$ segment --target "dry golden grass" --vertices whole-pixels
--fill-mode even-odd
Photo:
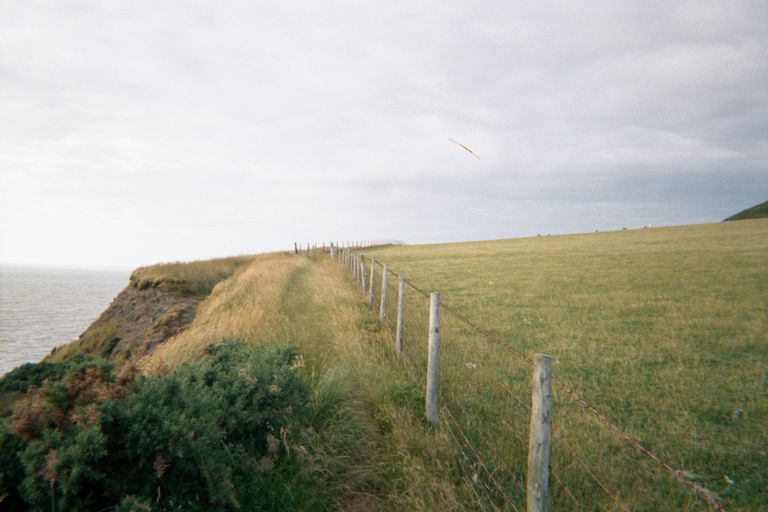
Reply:
[[[166,290],[195,295],[207,295],[217,283],[233,274],[239,268],[252,262],[255,256],[234,256],[224,258],[187,262],[162,263],[138,268],[131,273],[130,282],[139,289],[150,287],[159,287]]]
[[[210,343],[217,343],[226,338],[239,338],[245,340],[255,340],[276,333],[280,324],[279,303],[281,291],[284,283],[298,265],[306,264],[305,260],[285,255],[275,254],[254,257],[249,264],[215,286],[208,297],[199,304],[195,318],[189,328],[158,347],[150,357],[142,361],[142,368],[151,373],[161,368],[171,368],[191,358],[199,357]]]
[[[448,431],[442,426],[437,429],[427,427],[423,419],[423,396],[419,387],[413,385],[411,360],[400,360],[392,352],[392,338],[389,332],[381,330],[366,306],[358,288],[350,283],[337,262],[320,257],[307,271],[302,290],[296,289],[293,300],[304,295],[300,316],[292,319],[291,325],[304,331],[291,333],[291,339],[299,340],[310,361],[319,361],[318,369],[343,379],[346,384],[347,399],[356,403],[359,410],[358,422],[371,423],[374,428],[369,430],[367,458],[356,461],[359,471],[376,474],[379,478],[379,486],[362,500],[368,510],[463,510],[469,503],[461,485],[457,486],[455,462],[458,453]],[[356,501],[341,503],[342,510],[355,510]]]

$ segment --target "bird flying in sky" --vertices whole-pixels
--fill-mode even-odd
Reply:
[[[447,139],[456,144],[474,156],[479,160],[480,158],[477,154],[473,152],[470,148],[450,138]]]

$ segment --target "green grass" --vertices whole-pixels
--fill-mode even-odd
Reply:
[[[444,303],[463,313],[500,341],[490,342],[448,314],[443,314],[443,404],[464,457],[458,467],[484,506],[507,508],[518,501],[524,475],[527,412],[521,403],[528,400],[529,365],[513,355],[512,348],[529,355],[540,351],[554,356],[556,379],[576,388],[605,414],[665,459],[720,496],[730,509],[767,509],[768,421],[766,366],[768,359],[768,220],[755,220],[736,223],[457,244],[394,247],[368,252],[427,291],[440,291]],[[583,469],[582,460],[618,500],[633,510],[699,510],[707,507],[656,465],[592,417],[556,388],[553,468],[564,484],[553,483],[554,501],[558,508],[613,509],[617,505]],[[410,324],[405,331],[416,357],[424,350],[427,300],[410,292]]]
[[[768,201],[762,203],[746,209],[736,214],[725,219],[725,221],[743,220],[750,219],[768,218]]]

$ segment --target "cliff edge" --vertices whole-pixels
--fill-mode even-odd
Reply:
[[[108,357],[117,362],[137,359],[152,353],[160,344],[186,329],[194,318],[198,304],[210,294],[216,284],[227,278],[252,260],[253,256],[238,256],[204,261],[168,263],[138,268],[131,275],[128,286],[119,293],[104,312],[74,342],[55,348],[47,359],[50,362],[59,362],[77,354]]]

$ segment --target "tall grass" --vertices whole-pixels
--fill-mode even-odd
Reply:
[[[291,493],[319,492],[316,481],[324,481],[323,495],[339,508],[368,510],[377,505],[382,479],[376,463],[371,460],[379,452],[377,428],[370,419],[349,367],[339,362],[333,355],[342,350],[340,339],[353,339],[357,343],[361,342],[356,319],[347,317],[348,312],[326,301],[317,301],[314,264],[305,258],[280,255],[269,255],[257,258],[241,272],[218,285],[207,299],[202,302],[192,325],[184,332],[160,347],[144,365],[148,373],[162,373],[188,360],[200,357],[211,343],[235,336],[260,346],[277,345],[288,343],[298,348],[301,355],[302,369],[312,388],[312,399],[319,416],[312,421],[321,427],[310,435],[302,471],[295,480],[284,483],[291,486]],[[334,284],[349,289],[340,278]],[[358,315],[360,309],[354,306],[354,314]]]

